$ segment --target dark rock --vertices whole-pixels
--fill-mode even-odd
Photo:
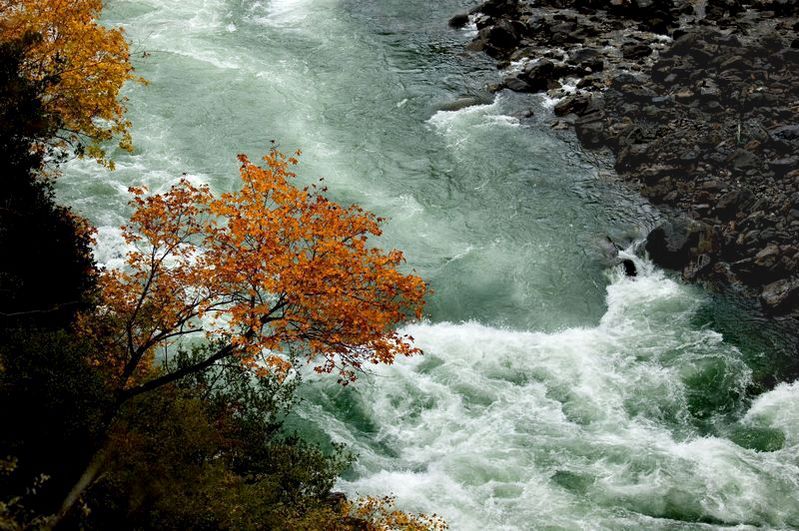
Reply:
[[[652,49],[649,45],[640,43],[628,43],[621,46],[622,55],[626,59],[640,59],[648,56],[652,54]]]
[[[521,92],[537,92],[558,87],[560,78],[575,77],[579,93],[563,98],[555,107],[554,129],[573,127],[585,149],[610,148],[620,177],[635,184],[654,204],[669,204],[681,218],[651,231],[646,246],[655,263],[682,271],[685,278],[729,286],[750,297],[761,297],[766,307],[799,313],[795,284],[799,273],[799,249],[789,244],[799,241],[799,106],[799,0],[584,0],[492,0],[473,11],[480,32],[474,46],[494,56],[502,69],[514,61],[539,59],[505,81],[504,86]],[[670,43],[639,31],[670,31]]]
[[[799,141],[799,124],[793,124],[789,125],[782,126],[772,129],[769,133],[772,137],[778,140],[791,142],[794,141]]]
[[[508,50],[515,46],[519,41],[519,36],[513,24],[508,21],[503,20],[489,29],[486,39],[489,45],[492,47],[503,51]]]
[[[776,265],[780,258],[780,250],[778,246],[774,244],[769,244],[756,255],[754,259],[754,264],[760,267],[760,268],[769,269]]]
[[[734,218],[737,213],[743,210],[744,207],[752,201],[752,194],[747,190],[735,190],[722,195],[718,200],[715,209],[716,214],[723,220]]]
[[[686,219],[678,219],[674,221],[664,223],[649,233],[646,242],[646,249],[653,261],[660,266],[671,269],[680,270],[690,263],[693,255],[691,249],[698,245],[701,230],[697,223]]]
[[[799,168],[799,158],[795,157],[789,157],[768,161],[769,168],[776,174],[780,176],[784,175],[798,168]]]
[[[523,71],[519,76],[522,79],[530,86],[530,90],[535,91],[540,91],[547,90],[556,74],[554,62],[545,59],[526,65]]]
[[[487,0],[487,1],[476,7],[472,10],[472,14],[481,13],[494,17],[501,16],[511,16],[518,13],[520,6],[518,0]]]
[[[682,55],[685,55],[692,50],[698,47],[700,42],[701,42],[700,37],[697,33],[686,33],[686,34],[676,37],[671,46],[665,54],[662,54],[666,57],[670,57]]]
[[[711,270],[713,263],[712,258],[707,254],[702,254],[694,261],[684,268],[683,274],[683,278],[687,280],[695,280],[702,277]]]
[[[580,64],[596,60],[601,55],[599,51],[593,48],[587,47],[583,47],[575,50],[571,52],[569,56],[569,60],[573,63]]]
[[[467,48],[477,51],[483,51],[489,55],[496,58],[507,56],[512,52],[514,47],[519,43],[520,37],[514,24],[507,20],[501,20],[497,24],[487,26],[480,30],[477,37]]]
[[[636,277],[638,273],[637,268],[633,260],[629,259],[623,259],[622,263],[626,276],[631,277]]]
[[[733,168],[740,170],[745,170],[755,168],[759,165],[758,158],[751,152],[741,148],[739,148],[730,156],[729,160]]]
[[[445,111],[456,111],[473,106],[482,105],[492,102],[488,98],[477,96],[462,96],[454,101],[441,105],[438,109]]]
[[[506,78],[503,82],[504,86],[513,91],[518,92],[534,92],[533,88],[527,82],[527,81],[521,78],[517,75]]]
[[[585,147],[592,148],[597,148],[606,144],[608,137],[603,113],[596,112],[580,117],[575,124],[575,131],[578,138]]]
[[[799,279],[781,279],[765,286],[762,291],[761,296],[761,300],[763,304],[770,312],[781,313],[794,309],[795,311],[797,302],[799,302]]]
[[[332,491],[327,494],[325,499],[325,503],[329,506],[337,510],[344,505],[347,501],[346,493],[340,492]]]
[[[729,57],[722,62],[719,69],[722,71],[728,70],[749,71],[753,69],[753,64],[751,60],[743,57],[739,55],[734,55],[736,56]]]
[[[457,29],[463,28],[465,26],[469,23],[469,16],[466,14],[459,14],[454,16],[448,21],[448,25],[452,28]]]
[[[573,113],[580,115],[592,104],[592,96],[589,94],[574,94],[563,99],[555,105],[554,112],[556,116],[562,116]]]

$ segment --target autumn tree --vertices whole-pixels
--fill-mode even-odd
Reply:
[[[292,184],[297,159],[272,149],[259,167],[240,154],[242,187],[239,191],[214,196],[207,186],[196,186],[184,179],[166,193],[148,196],[142,188],[132,188],[134,212],[122,234],[130,247],[126,268],[106,271],[98,279],[103,300],[94,313],[84,315],[78,326],[84,336],[96,341],[89,351],[100,353],[92,362],[116,391],[109,419],[129,400],[209,369],[222,361],[238,363],[256,375],[281,378],[290,370],[292,360],[304,358],[320,372],[337,372],[342,383],[352,382],[366,363],[392,363],[396,357],[418,354],[412,338],[394,329],[407,318],[421,318],[426,286],[420,277],[398,271],[404,260],[401,251],[385,252],[370,245],[369,238],[381,235],[380,219],[356,206],[344,207],[324,197],[325,189],[314,186],[299,189]],[[65,499],[55,523],[67,513],[102,468],[105,452],[99,451]],[[174,364],[175,344],[194,335],[204,335],[209,346],[205,355],[187,364]]]
[[[356,206],[344,207],[324,197],[324,188],[310,187],[300,189],[291,184],[297,159],[272,149],[261,167],[240,156],[242,189],[215,197],[207,186],[194,186],[185,179],[164,194],[147,196],[143,189],[133,189],[135,211],[123,234],[130,247],[126,269],[108,270],[99,278],[105,299],[97,314],[86,319],[88,327],[105,327],[115,333],[99,334],[112,340],[100,351],[110,353],[97,363],[108,370],[124,400],[209,367],[219,360],[233,358],[261,373],[286,373],[290,356],[308,359],[319,372],[338,372],[342,382],[350,382],[365,363],[392,363],[395,357],[419,353],[410,337],[399,334],[394,327],[407,318],[421,318],[426,285],[418,276],[399,272],[404,256],[397,250],[386,252],[371,246],[369,238],[381,235],[380,219]],[[169,346],[184,337],[201,333],[220,347],[196,364],[150,378],[157,349],[168,366]]]
[[[36,86],[46,113],[58,116],[62,130],[54,144],[60,147],[71,145],[79,155],[85,155],[112,166],[101,144],[115,138],[123,149],[131,150],[130,123],[125,117],[126,100],[120,97],[120,90],[126,81],[134,78],[128,47],[123,31],[118,28],[107,28],[96,22],[103,8],[102,0],[0,0],[0,39],[4,42],[25,42],[27,48],[20,72]]]

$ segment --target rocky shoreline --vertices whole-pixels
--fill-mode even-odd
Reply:
[[[799,0],[752,0],[752,4],[726,0],[489,0],[468,14],[457,15],[449,22],[454,28],[475,23],[479,32],[469,48],[489,54],[506,74],[504,81],[491,89],[546,93],[559,99],[552,128],[573,129],[584,149],[610,151],[618,174],[667,214],[668,222],[652,231],[646,243],[650,256],[661,266],[682,271],[684,278],[759,300],[765,313],[777,317],[799,318]]]

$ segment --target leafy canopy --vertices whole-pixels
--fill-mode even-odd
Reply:
[[[304,357],[320,372],[339,372],[342,384],[353,380],[364,363],[392,363],[396,356],[409,356],[419,352],[410,338],[394,330],[404,319],[422,317],[426,286],[420,277],[398,271],[405,258],[396,250],[385,252],[369,245],[369,238],[381,235],[380,219],[356,206],[344,207],[326,198],[317,186],[300,189],[292,185],[298,153],[290,158],[273,148],[259,166],[240,155],[242,190],[215,197],[207,186],[196,186],[184,179],[164,194],[147,196],[144,189],[133,188],[135,212],[123,233],[130,246],[126,269],[106,271],[99,281],[105,297],[99,313],[86,320],[88,326],[111,326],[115,343],[102,351],[116,353],[116,359],[97,360],[116,371],[121,389],[130,394],[141,393],[231,356],[260,373],[285,373],[291,365],[285,358]],[[148,372],[155,348],[165,349],[180,337],[203,332],[216,344],[224,345],[198,365],[152,379]]]
[[[127,42],[121,29],[104,27],[96,22],[103,8],[102,0],[0,0],[0,38],[7,42],[35,37],[28,48],[21,69],[23,74],[37,85],[46,112],[60,117],[65,133],[61,140],[76,147],[80,155],[86,155],[112,167],[100,143],[119,137],[119,147],[131,151],[130,122],[125,118],[126,100],[119,96],[120,89],[126,81],[134,78]]]

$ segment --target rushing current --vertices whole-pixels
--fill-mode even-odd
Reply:
[[[375,368],[348,389],[336,385],[335,378],[308,376],[303,389],[304,400],[291,425],[321,442],[344,442],[359,458],[337,485],[349,495],[395,494],[402,509],[442,514],[454,530],[799,528],[799,383],[792,384],[775,342],[733,304],[714,298],[657,269],[630,246],[641,275],[631,280],[607,257],[607,237],[633,243],[658,221],[656,212],[601,171],[601,165],[549,130],[552,103],[539,96],[488,95],[483,87],[499,77],[490,61],[464,51],[474,30],[450,30],[445,21],[477,3],[459,0],[113,0],[106,9],[107,23],[125,26],[138,71],[151,85],[127,87],[136,152],[114,154],[119,168],[111,174],[89,161],[72,161],[60,182],[60,197],[99,226],[98,258],[113,267],[123,255],[118,229],[128,213],[126,187],[143,184],[159,192],[184,175],[222,191],[237,186],[237,152],[259,158],[274,139],[283,150],[303,149],[300,183],[324,177],[334,200],[358,203],[388,219],[380,245],[404,249],[411,267],[430,282],[432,290],[425,321],[407,327],[426,355]],[[454,111],[451,103],[466,95],[482,103]]]

